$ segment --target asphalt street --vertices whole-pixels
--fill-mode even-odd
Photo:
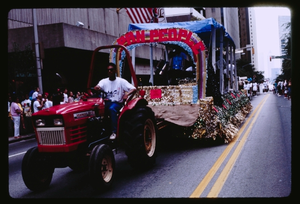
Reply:
[[[23,156],[28,149],[36,145],[35,139],[22,140],[14,143],[10,143],[8,157],[9,162],[8,177],[8,193],[13,198],[123,198],[168,198],[213,197],[286,197],[291,193],[291,101],[268,92],[252,99],[253,111],[249,114],[236,139],[228,144],[215,144],[200,142],[193,140],[185,140],[169,137],[167,128],[160,132],[159,137],[158,155],[155,166],[149,170],[142,172],[134,171],[128,163],[125,153],[121,151],[115,152],[116,165],[114,186],[106,192],[98,192],[93,190],[88,181],[88,172],[76,173],[69,168],[55,169],[52,181],[48,189],[42,192],[35,193],[26,188],[21,175],[21,164]]]
[[[221,197],[238,197],[242,196],[253,197],[283,197],[289,195],[291,190],[291,102],[281,97],[271,94],[261,111],[250,133],[245,145],[222,190],[219,195]],[[241,177],[240,175],[246,175]]]

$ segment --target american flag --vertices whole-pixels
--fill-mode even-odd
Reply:
[[[155,8],[125,8],[128,15],[133,23],[145,23],[158,22],[157,13],[157,9]]]

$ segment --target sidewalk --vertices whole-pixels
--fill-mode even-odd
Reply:
[[[19,141],[28,139],[33,138],[35,137],[35,133],[30,133],[28,134],[19,136],[21,137],[17,139],[12,136],[13,137],[8,137],[8,143],[13,143]]]

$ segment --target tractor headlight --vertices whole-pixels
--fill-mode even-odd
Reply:
[[[55,120],[54,118],[53,124],[54,122],[54,126],[62,126],[63,124],[63,119],[61,118],[56,118]]]
[[[35,122],[36,126],[41,127],[41,126],[45,126],[45,120],[43,119],[37,119]]]

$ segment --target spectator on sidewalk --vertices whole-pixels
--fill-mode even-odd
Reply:
[[[42,109],[44,105],[44,101],[42,99],[42,95],[40,94],[39,93],[36,101],[34,101],[33,105],[33,109],[34,113],[38,112],[38,111],[42,110]]]
[[[241,79],[238,84],[238,89],[241,90],[242,90],[244,86],[244,83]]]
[[[24,99],[21,103],[23,110],[24,126],[25,124],[26,133],[30,133],[33,132],[33,129],[31,121],[32,111],[31,106],[32,108],[31,103],[31,99],[30,101],[29,96],[27,93],[25,96],[25,101]]]
[[[59,105],[61,101],[62,95],[62,93],[60,89],[58,88],[56,93],[53,94],[53,99],[52,97],[53,101],[52,99],[53,102],[53,105]]]
[[[278,88],[277,90],[278,83],[279,82],[275,81],[274,86],[274,93],[277,94]]]
[[[60,94],[60,104],[65,104],[66,103],[65,100],[63,93],[61,96]]]
[[[288,84],[287,80],[285,80],[283,86],[284,94],[284,98],[288,98]]]
[[[39,87],[36,87],[36,88],[32,95],[32,100],[35,101],[38,96],[39,91]]]
[[[31,104],[31,99],[30,101],[29,96],[27,93],[25,96],[25,100],[22,101],[21,104],[24,111],[25,118],[26,117],[30,117],[32,115]]]
[[[284,83],[285,82],[281,81],[281,95],[285,94],[284,93]]]
[[[21,99],[17,98],[17,103],[21,111],[20,118],[20,126],[21,124],[24,131],[26,129],[24,119],[24,110],[20,102],[20,100]]]
[[[74,102],[74,96],[72,91],[69,92],[68,103],[70,103]]]
[[[8,136],[10,136],[14,134],[13,131],[13,123],[10,111],[11,103],[12,103],[12,99],[10,93],[8,93]]]
[[[74,100],[75,102],[79,102],[81,98],[81,96],[80,92],[77,92],[76,97]]]
[[[258,86],[257,82],[253,81],[255,82],[252,84],[253,95],[256,97],[257,97]]]
[[[282,87],[281,89],[282,85],[281,87],[282,82],[280,80],[277,85],[277,92],[279,97],[282,93]]]
[[[49,108],[53,106],[52,97],[52,95],[49,96],[49,94],[44,94],[44,108],[43,109]]]
[[[64,103],[68,103],[68,94],[67,93],[68,91],[66,87],[63,94],[63,101]]]
[[[16,95],[13,95],[12,97],[12,101],[10,109],[11,116],[14,124],[14,138],[19,138],[20,136],[20,125],[21,113],[22,111],[18,104],[18,99]]]
[[[11,117],[10,110],[11,105],[12,101],[12,98],[9,93],[8,100],[8,117]]]
[[[249,98],[250,94],[250,86],[247,80],[246,80],[244,85],[244,89],[246,92],[246,94]]]
[[[292,86],[291,88],[292,85],[291,78],[288,82],[288,86],[287,84],[288,90],[288,101],[291,97],[291,92]]]
[[[32,100],[32,96],[35,91],[34,89],[33,89],[29,91],[29,99]]]

